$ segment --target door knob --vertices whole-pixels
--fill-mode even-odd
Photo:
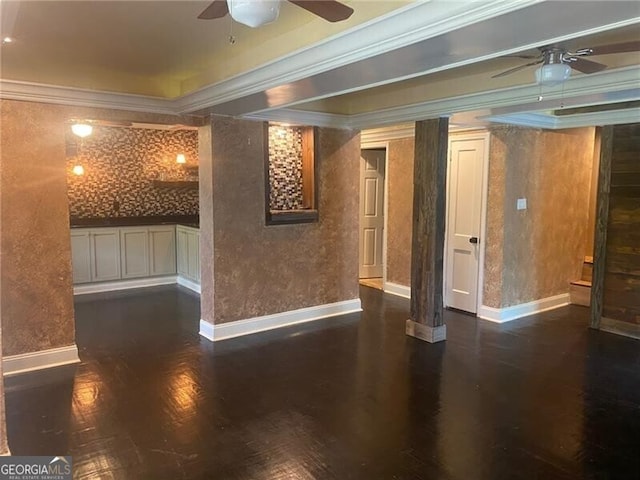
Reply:
[[[479,242],[479,241],[478,237],[472,237],[469,239],[469,243],[476,244],[480,243]]]

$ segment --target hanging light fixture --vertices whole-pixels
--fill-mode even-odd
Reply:
[[[280,6],[280,0],[227,0],[230,14],[233,19],[238,22],[253,28],[258,27],[273,22],[278,18]]]
[[[544,65],[537,69],[535,73],[537,83],[546,86],[552,86],[560,84],[569,79],[571,74],[571,69],[570,65],[562,63],[554,63],[552,64]]]
[[[178,155],[177,153],[176,162],[179,164],[185,164],[186,162],[186,158],[184,154],[180,153]]]
[[[93,128],[90,124],[84,123],[74,123],[71,127],[72,132],[76,135],[81,138],[84,138],[92,134]]]

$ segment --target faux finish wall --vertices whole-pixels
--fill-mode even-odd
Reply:
[[[213,302],[202,299],[202,318],[209,323],[223,323],[323,304],[358,298],[358,192],[360,140],[358,132],[346,130],[320,129],[316,141],[319,146],[318,164],[319,172],[319,222],[310,224],[265,226],[265,200],[263,123],[213,116],[211,125],[212,171],[213,180],[208,187],[201,171],[201,194],[203,198],[213,191],[213,252],[210,245],[201,245],[203,269],[213,264],[215,291]],[[203,284],[203,297],[213,293]],[[203,235],[201,241],[212,240]],[[207,221],[201,217],[201,224]]]
[[[185,153],[188,165],[198,166],[198,136],[195,130],[164,130],[95,126],[92,134],[81,141],[66,129],[67,141],[70,146],[78,145],[77,154],[67,157],[67,175],[70,216],[77,218],[123,216],[198,215],[198,190],[192,189],[158,187],[153,181],[158,179],[175,180],[185,180],[191,178],[191,173],[176,162],[176,154]],[[79,176],[72,173],[72,167],[78,163],[84,167],[84,175]],[[119,202],[119,211],[114,210],[114,202]]]
[[[411,268],[412,222],[413,194],[413,173],[415,141],[413,137],[404,139],[390,141],[388,149],[388,163],[386,171],[388,176],[387,223],[387,281],[405,286],[410,286]]]
[[[491,307],[502,308],[532,301],[568,292],[569,281],[580,279],[588,229],[591,179],[595,130],[591,128],[551,131],[513,127],[498,127],[491,130],[489,186],[486,241],[484,304]],[[527,198],[528,210],[516,211],[517,198]]]
[[[67,184],[65,132],[70,118],[85,118],[118,121],[135,121],[173,124],[190,122],[187,118],[131,112],[61,106],[18,101],[0,100],[1,142],[0,163],[0,185],[2,228],[0,239],[2,262],[0,274],[2,281],[0,294],[1,302],[3,355],[12,355],[65,346],[74,343],[74,321]]]

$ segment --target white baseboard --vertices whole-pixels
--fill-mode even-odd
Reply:
[[[391,294],[405,298],[410,299],[411,289],[410,287],[390,282],[385,282],[383,286],[383,291]]]
[[[214,342],[214,325],[202,319],[200,319],[200,327],[199,334],[210,341]]]
[[[200,320],[200,335],[212,341],[218,341],[302,323],[362,311],[360,298],[333,303],[315,306],[269,315],[216,325],[212,325],[204,320]]]
[[[479,318],[497,323],[501,323],[513,320],[530,315],[566,306],[570,303],[570,293],[566,293],[522,304],[512,306],[499,309],[482,305],[477,314]]]
[[[154,277],[106,282],[75,285],[74,288],[74,295],[79,295],[115,291],[165,285],[174,284],[178,283],[176,275],[169,275],[167,276]]]
[[[73,344],[68,346],[9,356],[5,356],[2,360],[2,363],[4,376],[8,376],[54,367],[81,362],[78,355],[77,345]]]
[[[177,284],[189,289],[199,294],[201,293],[201,288],[200,284],[194,282],[179,275],[178,274],[176,281]]]

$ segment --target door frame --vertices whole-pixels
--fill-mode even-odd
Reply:
[[[477,131],[461,133],[449,132],[448,139],[448,165],[452,161],[451,142],[458,140],[484,140],[484,162],[482,174],[482,186],[480,221],[480,245],[478,275],[478,283],[476,303],[476,317],[483,304],[486,237],[486,224],[487,210],[488,188],[490,141],[490,131]],[[449,267],[447,263],[449,245],[448,236],[448,224],[445,222],[445,254],[443,260],[443,297],[444,307],[448,306],[446,294],[447,290],[446,286],[447,272]],[[450,204],[450,168],[447,168],[446,189],[446,218],[448,219]]]
[[[387,275],[387,243],[388,221],[388,189],[389,167],[389,141],[376,141],[374,142],[363,142],[360,146],[360,150],[377,149],[385,149],[385,172],[383,186],[383,219],[382,260],[383,264],[382,269],[382,284],[383,291],[386,291]],[[360,240],[360,227],[359,229],[359,242]],[[358,223],[360,222],[359,215],[358,217]],[[361,165],[361,161],[360,159],[359,169]]]

